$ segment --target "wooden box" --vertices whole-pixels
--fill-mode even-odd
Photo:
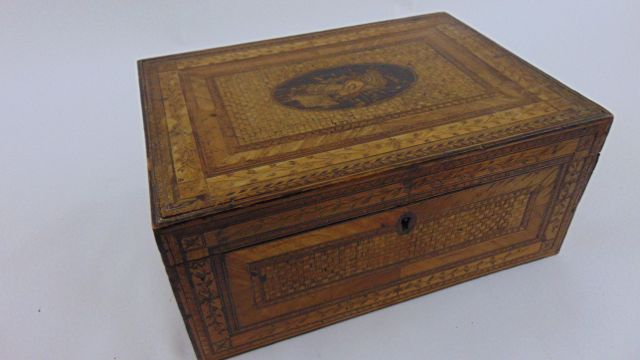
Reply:
[[[612,120],[611,114],[448,15],[440,13],[139,61],[154,233],[174,292],[199,359],[224,358],[477,277],[557,253],[594,166]]]

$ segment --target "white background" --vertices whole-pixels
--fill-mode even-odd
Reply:
[[[0,1],[0,359],[194,359],[193,353],[150,229],[144,141],[135,60],[142,58],[438,11],[448,11],[537,66],[611,110],[617,116],[598,165],[577,212],[560,255],[476,280],[243,355],[244,359],[640,359],[640,259],[639,188],[640,90],[640,1],[346,1],[112,1]]]

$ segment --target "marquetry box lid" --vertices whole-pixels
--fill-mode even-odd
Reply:
[[[449,15],[434,14],[246,44],[143,60],[139,62],[140,79],[148,155],[154,226],[158,228],[179,222],[261,203],[286,196],[381,173],[391,169],[509,142],[610,116],[605,110],[556,81]]]

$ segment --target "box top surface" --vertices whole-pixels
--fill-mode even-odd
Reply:
[[[334,183],[381,172],[392,168],[517,139],[610,116],[605,110],[559,83],[447,14],[439,13],[253,43],[143,60],[139,64],[153,210],[153,221],[156,226],[241,207]]]

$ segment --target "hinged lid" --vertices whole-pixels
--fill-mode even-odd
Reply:
[[[606,111],[562,85],[448,15],[440,13],[429,15],[139,61],[139,65],[155,226],[246,206],[269,199],[387,170],[396,167],[508,141],[608,116]]]

